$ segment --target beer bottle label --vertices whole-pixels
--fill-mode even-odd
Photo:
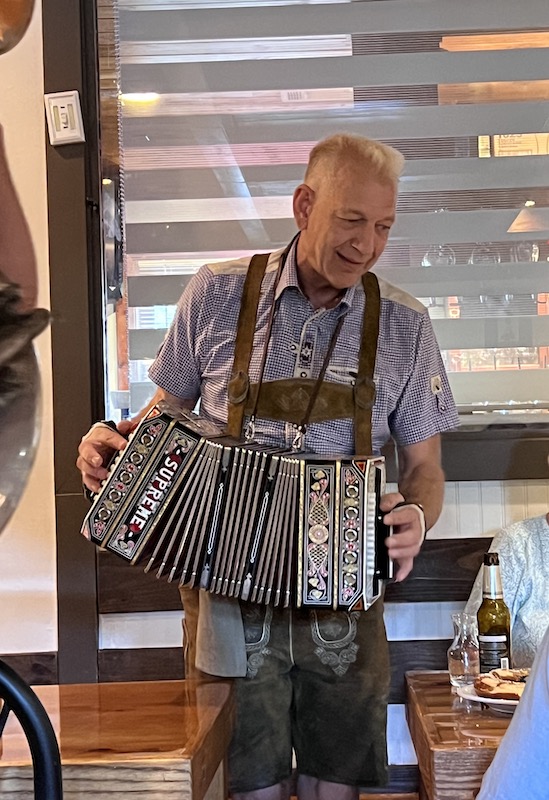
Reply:
[[[479,644],[480,668],[481,672],[488,672],[494,669],[509,667],[509,645],[507,636],[504,634],[499,635],[479,635]]]

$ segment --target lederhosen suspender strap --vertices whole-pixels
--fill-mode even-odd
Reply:
[[[371,427],[372,411],[375,400],[375,385],[373,379],[379,329],[380,301],[379,285],[375,275],[367,272],[362,279],[365,296],[365,302],[358,370],[354,388],[330,382],[323,384],[336,394],[339,401],[343,395],[343,401],[348,408],[346,415],[354,417],[354,428],[355,450],[357,454],[367,455],[372,453],[372,431]],[[260,254],[251,259],[244,286],[238,322],[232,375],[228,385],[228,434],[240,439],[247,403],[251,388],[258,391],[261,387],[250,387],[249,371],[260,291],[268,260],[270,254]],[[275,305],[274,298],[271,308],[271,323]],[[328,412],[324,418],[331,419]]]
[[[227,433],[237,439],[241,438],[246,400],[249,388],[249,367],[253,344],[259,298],[262,282],[270,254],[255,254],[251,259],[244,285],[238,321],[232,374],[228,386],[228,418]],[[271,307],[271,316],[274,312],[274,297]]]

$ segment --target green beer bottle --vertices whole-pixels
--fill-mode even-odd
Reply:
[[[511,668],[510,614],[509,610],[503,599],[502,585],[498,552],[489,552],[484,555],[483,568],[483,599],[477,613],[479,640],[480,672],[484,673],[497,668]]]

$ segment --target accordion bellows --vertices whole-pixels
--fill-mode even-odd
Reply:
[[[178,412],[161,402],[136,426],[125,449],[113,460],[109,474],[83,522],[82,533],[95,544],[170,581],[251,602],[271,604],[333,608],[367,608],[381,595],[383,579],[391,577],[391,566],[384,540],[391,530],[383,524],[378,502],[385,485],[385,466],[383,457],[333,457],[285,451],[230,439],[210,423],[189,412]]]

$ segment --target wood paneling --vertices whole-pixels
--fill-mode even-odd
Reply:
[[[423,640],[393,641],[389,642],[391,670],[391,684],[389,696],[389,703],[397,703],[402,704],[406,702],[406,696],[405,673],[410,670],[424,669],[429,670],[447,670],[447,652],[452,639],[443,640]]]
[[[184,678],[183,648],[152,648],[99,650],[98,655],[99,681],[104,682],[137,681],[176,680]]]
[[[427,540],[415,562],[413,573],[404,583],[388,585],[385,597],[387,602],[461,601],[467,599],[476,574],[491,540],[489,537],[476,538]],[[98,560],[98,600],[100,613],[115,613],[180,610],[181,606],[177,586],[155,578],[152,574],[143,572],[142,567],[133,567],[110,553],[100,552]]]
[[[0,660],[16,671],[21,678],[30,685],[54,685],[58,683],[57,653],[33,653],[31,654],[0,655]]]
[[[115,555],[103,551],[98,553],[98,605],[99,613],[116,613],[181,610],[181,603],[177,583],[168,583],[162,580],[156,579],[152,573],[144,573],[142,568],[132,566]]]
[[[387,602],[395,602],[460,601],[468,598],[472,584],[482,562],[483,555],[490,545],[491,537],[463,538],[431,540],[427,539],[419,555],[414,562],[414,568],[408,579],[403,583],[387,585],[385,597]]]
[[[373,795],[407,794],[417,792],[419,781],[419,774],[416,765],[394,765],[389,767],[389,782],[387,786],[378,788],[362,787],[361,793]],[[408,799],[413,800],[413,795]]]
[[[183,651],[182,647],[162,648],[106,649],[98,652],[99,681],[104,682],[167,680],[176,680],[184,677]],[[448,668],[446,655],[451,639],[445,640],[427,640],[393,641],[389,643],[391,664],[391,685],[389,697],[389,703],[405,703],[405,684],[404,675],[406,671],[419,669],[440,670]]]

